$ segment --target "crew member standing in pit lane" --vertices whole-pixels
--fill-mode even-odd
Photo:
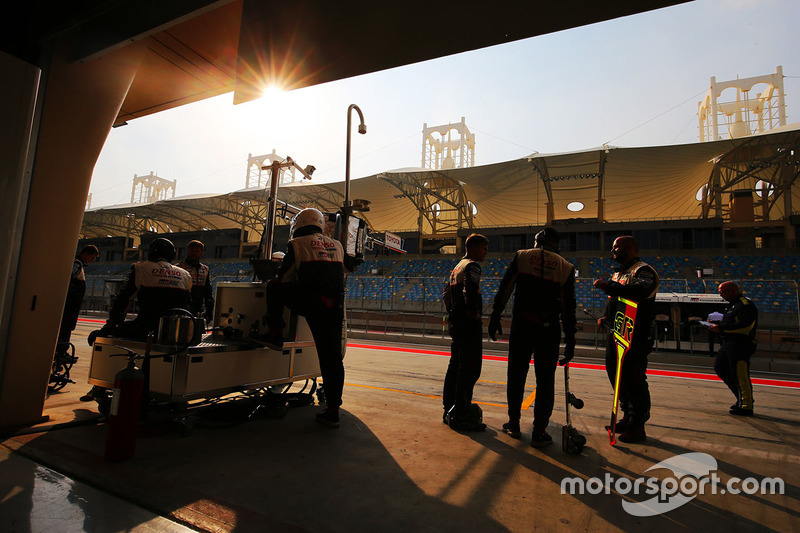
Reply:
[[[322,213],[318,209],[308,208],[298,213],[294,222],[295,230],[281,263],[277,279],[267,282],[267,320],[270,332],[260,339],[273,349],[281,350],[283,346],[283,329],[286,325],[283,319],[284,306],[306,318],[316,345],[326,400],[326,410],[316,415],[316,421],[330,427],[338,427],[340,422],[339,413],[344,382],[344,370],[342,350],[342,333],[344,314],[344,271],[351,268],[351,258],[344,253],[341,243],[323,234],[325,221]]]
[[[493,341],[501,331],[500,317],[513,292],[515,296],[509,342],[507,381],[508,422],[503,425],[503,431],[515,439],[521,436],[520,424],[521,408],[528,369],[533,355],[536,381],[536,393],[531,446],[540,447],[552,443],[552,439],[546,431],[554,406],[555,376],[563,323],[565,342],[564,362],[568,362],[574,356],[576,325],[575,274],[573,265],[558,254],[559,233],[553,228],[546,228],[535,236],[535,248],[518,251],[506,271],[495,298],[489,326],[489,336]]]
[[[90,333],[87,340],[89,345],[93,345],[96,338],[110,336],[143,340],[152,332],[157,332],[160,318],[164,313],[172,309],[191,310],[191,275],[185,270],[171,264],[176,254],[176,249],[172,242],[164,238],[157,238],[152,241],[148,250],[148,260],[134,263],[122,288],[116,297],[109,313],[109,318],[103,327]],[[81,401],[90,401],[106,394],[105,389],[95,386],[85,395],[80,398]],[[134,297],[138,299],[139,313],[133,321],[125,321],[128,308]]]
[[[99,255],[99,251],[97,247],[93,245],[85,245],[82,249],[74,261],[73,265],[63,314],[58,339],[57,350],[66,356],[67,348],[71,338],[71,334],[76,326],[84,295],[86,290],[86,282],[84,266],[95,261]]]
[[[659,283],[658,273],[650,266],[638,258],[639,249],[637,241],[631,236],[622,236],[615,239],[612,248],[612,257],[620,266],[608,282],[601,278],[594,281],[593,286],[604,291],[609,297],[604,316],[598,320],[598,328],[607,323],[613,324],[617,306],[617,296],[638,303],[631,345],[623,361],[620,379],[619,402],[624,415],[616,425],[616,431],[620,433],[619,440],[628,444],[646,440],[645,424],[650,417],[651,400],[646,376],[647,358],[653,347],[652,326],[654,315],[655,299]],[[606,350],[606,369],[613,387],[615,381],[617,362],[616,347],[613,335],[613,331],[609,331]]]
[[[758,310],[751,300],[741,295],[739,287],[736,283],[728,281],[720,284],[717,291],[729,304],[720,323],[709,327],[711,332],[719,333],[721,337],[721,346],[715,360],[714,369],[717,374],[733,393],[736,398],[736,403],[730,407],[729,413],[733,415],[746,416],[753,416],[754,410],[753,392],[750,377],[750,359],[756,348],[755,336],[758,320]]]
[[[186,259],[178,264],[179,267],[184,269],[191,275],[192,281],[192,286],[191,290],[192,298],[192,312],[196,317],[203,316],[207,323],[211,323],[213,318],[213,310],[214,300],[209,267],[199,261],[204,253],[204,244],[198,240],[191,240],[187,246],[187,255]]]
[[[479,234],[472,234],[465,240],[466,254],[451,272],[443,293],[443,300],[448,313],[448,323],[451,340],[451,355],[445,377],[443,391],[444,422],[454,429],[473,431],[483,431],[487,427],[482,421],[482,416],[479,406],[472,404],[474,386],[480,376],[482,364],[482,297],[480,289],[481,268],[479,263],[484,260],[488,252],[488,238]]]

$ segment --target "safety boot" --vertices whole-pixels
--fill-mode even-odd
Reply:
[[[646,434],[644,424],[628,423],[625,430],[619,435],[618,440],[625,443],[636,443],[646,441]]]

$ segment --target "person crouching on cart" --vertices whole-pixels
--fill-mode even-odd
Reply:
[[[298,213],[295,220],[295,232],[289,242],[276,279],[269,281],[267,285],[267,320],[269,332],[260,339],[271,348],[279,350],[283,348],[283,329],[287,326],[282,317],[285,307],[306,318],[316,346],[326,399],[327,409],[316,415],[316,421],[330,427],[338,427],[344,380],[344,370],[342,350],[342,329],[344,314],[344,273],[349,261],[340,242],[323,234],[325,221],[322,213],[317,209],[307,208]]]

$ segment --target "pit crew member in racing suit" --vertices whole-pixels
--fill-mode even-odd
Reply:
[[[501,315],[513,292],[515,296],[509,342],[507,381],[508,422],[503,425],[503,431],[514,438],[521,437],[520,418],[525,384],[532,354],[536,381],[536,393],[531,446],[540,447],[552,443],[552,439],[546,431],[554,406],[555,375],[563,326],[566,347],[564,361],[568,362],[574,356],[576,323],[575,275],[574,266],[558,254],[559,233],[553,228],[546,228],[535,236],[535,248],[519,250],[508,267],[495,296],[488,334],[495,341],[497,333],[502,333],[500,322]]]
[[[730,304],[725,310],[724,316],[720,323],[709,327],[710,331],[721,334],[721,345],[715,360],[714,369],[717,374],[733,393],[736,398],[736,403],[730,407],[729,414],[744,416],[752,416],[754,407],[752,384],[750,378],[750,359],[755,351],[756,344],[755,337],[758,321],[758,312],[754,303],[742,295],[737,284],[727,280],[719,285],[718,292]]]
[[[624,416],[616,423],[616,431],[620,433],[619,440],[628,443],[642,442],[646,439],[645,424],[650,416],[651,400],[646,376],[647,358],[653,347],[652,328],[656,295],[660,280],[654,268],[640,260],[638,256],[639,250],[637,241],[631,236],[620,236],[613,242],[612,257],[620,266],[609,281],[600,278],[594,281],[593,286],[605,292],[609,296],[604,315],[598,321],[598,326],[612,325],[617,311],[618,296],[638,304],[632,341],[623,361],[620,380],[619,401]],[[615,381],[617,362],[616,345],[612,328],[609,328],[606,350],[606,371],[613,387]]]
[[[261,338],[270,348],[281,350],[283,346],[283,330],[286,326],[283,316],[284,306],[305,317],[316,345],[326,400],[326,410],[316,415],[316,421],[330,427],[338,427],[345,373],[343,364],[342,337],[344,314],[344,272],[352,267],[351,258],[345,254],[340,242],[323,234],[325,222],[323,214],[318,209],[308,208],[298,213],[294,222],[295,231],[282,260],[277,279],[268,281],[267,294],[267,318],[269,333]]]
[[[198,317],[203,316],[208,324],[212,322],[213,316],[213,307],[214,303],[213,292],[211,281],[210,270],[207,265],[200,262],[204,252],[204,244],[198,240],[191,240],[187,246],[187,255],[186,259],[176,265],[190,273],[192,280],[192,286],[191,290],[192,298],[192,313]]]
[[[175,257],[175,248],[172,242],[164,238],[156,238],[150,245],[148,251],[148,260],[132,264],[127,278],[110,309],[109,318],[103,328],[89,335],[90,346],[96,337],[113,336],[138,339],[145,339],[149,333],[157,331],[160,317],[168,310],[175,309],[191,310],[191,292],[192,283],[190,274],[185,270],[170,263]],[[135,296],[139,305],[139,313],[133,321],[125,321],[128,307]]]
[[[191,310],[191,276],[187,271],[170,263],[175,257],[176,252],[174,244],[169,240],[162,237],[152,240],[148,250],[148,259],[132,265],[127,277],[109,312],[109,318],[103,327],[90,333],[87,341],[92,346],[97,337],[118,337],[145,340],[150,332],[157,333],[160,317],[168,311],[174,309]],[[90,401],[106,394],[105,390],[95,385],[90,392],[80,398],[81,401]],[[138,302],[139,312],[134,320],[125,321],[128,309],[135,296]]]
[[[480,262],[484,260],[488,252],[488,238],[479,234],[472,234],[465,241],[466,254],[453,269],[450,274],[442,296],[448,315],[448,325],[451,338],[451,354],[445,376],[443,390],[444,421],[453,429],[472,431],[482,431],[486,429],[479,406],[472,404],[474,386],[480,376],[482,365],[482,298],[480,286],[481,270]]]

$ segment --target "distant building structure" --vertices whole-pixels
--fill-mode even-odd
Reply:
[[[422,160],[421,167],[436,170],[443,169],[474,167],[475,136],[466,125],[464,116],[460,123],[448,124],[429,127],[426,122],[423,126]]]
[[[167,180],[159,177],[151,171],[148,175],[142,176],[134,175],[131,197],[131,203],[150,203],[175,197],[177,180]]]
[[[785,98],[782,66],[778,66],[774,74],[718,82],[715,77],[710,77],[710,87],[703,100],[698,103],[699,138],[701,142],[742,137],[756,133],[763,133],[786,124]]]
[[[258,187],[267,187],[269,183],[272,163],[276,161],[282,163],[286,161],[286,157],[279,156],[273,148],[273,152],[269,154],[254,156],[248,153],[248,159],[245,188]],[[302,176],[298,177],[295,172],[294,166],[280,169],[280,184],[294,183],[295,181],[302,180]]]

